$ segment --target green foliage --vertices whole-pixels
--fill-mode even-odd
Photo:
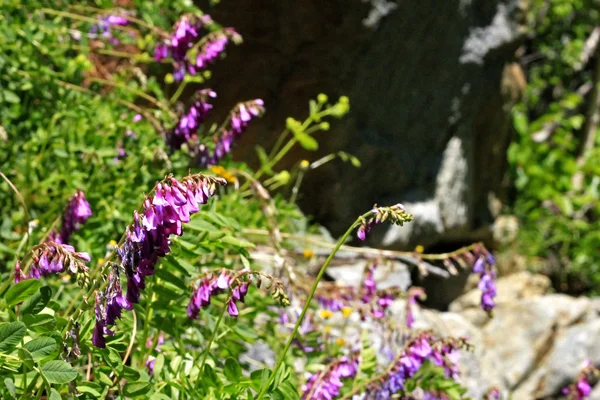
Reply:
[[[94,298],[105,287],[116,249],[136,211],[157,182],[169,173],[179,178],[197,170],[186,151],[169,149],[163,135],[178,121],[178,99],[184,100],[184,88],[203,88],[210,76],[210,70],[176,83],[170,63],[156,63],[152,57],[155,46],[183,13],[202,13],[189,1],[132,1],[130,13],[137,21],[112,32],[119,45],[90,33],[91,27],[108,14],[121,12],[108,0],[89,2],[0,0],[0,164],[4,178],[0,183],[0,275],[0,363],[0,398],[60,398],[253,399],[263,391],[271,399],[297,399],[306,377],[294,368],[296,358],[306,362],[306,371],[315,370],[342,353],[341,344],[307,354],[297,348],[274,373],[266,364],[245,358],[249,345],[263,343],[283,357],[281,346],[290,333],[279,324],[279,306],[288,304],[269,263],[253,258],[251,252],[267,243],[284,255],[275,233],[298,235],[317,231],[294,204],[304,175],[337,157],[351,167],[360,167],[359,159],[341,151],[312,162],[303,160],[289,170],[280,170],[280,161],[297,145],[311,151],[319,149],[318,134],[328,131],[330,122],[349,112],[349,100],[343,96],[333,103],[323,93],[309,103],[308,115],[302,122],[289,117],[280,139],[273,149],[256,148],[261,164],[257,172],[228,157],[207,172],[226,178],[229,183],[184,226],[185,235],[172,237],[171,252],[160,260],[138,303],[122,315],[107,338],[105,350],[94,346],[91,340],[95,327]],[[24,271],[32,265],[31,250],[59,228],[66,204],[78,188],[84,192],[94,214],[73,236],[70,242],[77,251],[92,255],[83,281],[64,275],[22,280],[14,285],[16,262],[21,259]],[[203,308],[197,321],[188,317],[186,310],[194,284],[209,271],[224,270],[260,275],[263,287],[251,287],[236,319],[225,313],[229,292],[214,297],[210,306]],[[359,376],[355,383],[365,383],[382,370],[365,334]],[[300,339],[317,347],[323,339],[321,332],[309,332]],[[216,131],[218,123],[207,123],[198,131],[206,139]],[[291,251],[295,242],[282,241]],[[272,198],[266,189],[276,191]],[[418,383],[427,384],[427,376]]]
[[[513,111],[513,119],[518,138],[510,147],[508,155],[517,192],[513,212],[521,219],[520,250],[527,255],[547,259],[545,271],[560,280],[562,289],[573,290],[598,289],[600,284],[600,218],[600,201],[598,189],[600,172],[600,153],[597,146],[598,136],[597,127],[588,134],[592,136],[591,149],[584,141],[594,107],[593,96],[599,82],[595,65],[600,61],[585,47],[600,17],[600,11],[593,0],[559,0],[548,2],[539,0],[533,3],[530,18],[533,28],[528,53],[524,58],[527,62],[529,84],[525,98]],[[575,284],[568,285],[569,277],[575,277]]]

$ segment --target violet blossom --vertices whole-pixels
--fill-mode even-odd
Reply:
[[[71,274],[85,279],[88,272],[88,268],[85,263],[91,260],[89,254],[85,252],[76,252],[73,246],[54,242],[48,241],[34,247],[29,254],[31,258],[31,264],[27,276],[21,269],[21,262],[17,262],[15,266],[15,284],[26,279],[39,279],[42,277],[67,271]]]
[[[492,254],[486,251],[484,255],[478,257],[473,266],[473,272],[480,275],[480,280],[477,287],[482,291],[481,302],[481,306],[484,311],[490,313],[495,306],[494,298],[497,296],[496,287],[496,273],[494,269],[495,260]]]
[[[181,81],[187,73],[195,75],[222,54],[227,44],[231,41],[235,43],[241,42],[241,36],[232,28],[227,28],[211,32],[207,32],[214,23],[209,15],[183,15],[175,25],[171,36],[155,48],[154,57],[155,61],[161,61],[169,57],[173,60],[174,71],[173,76],[175,81]]]
[[[53,231],[48,235],[49,241],[61,244],[68,244],[72,233],[80,228],[86,222],[88,218],[92,216],[92,211],[83,191],[78,190],[70,199],[68,204],[63,214],[60,232]]]
[[[259,98],[254,100],[238,103],[230,113],[229,118],[224,127],[213,137],[214,147],[211,154],[209,147],[201,144],[192,148],[192,153],[198,165],[202,167],[206,167],[212,165],[217,165],[222,158],[227,154],[231,152],[234,142],[240,138],[252,119],[261,116],[264,112],[264,102]]]
[[[340,394],[340,390],[343,386],[342,379],[351,379],[355,377],[358,371],[359,361],[359,357],[347,357],[345,356],[330,365],[323,371],[313,374],[302,388],[303,391],[302,400],[329,400],[335,398]]]
[[[431,362],[436,365],[443,367],[447,376],[453,379],[457,379],[458,375],[458,361],[459,355],[458,350],[465,345],[464,341],[455,342],[451,340],[442,341],[438,341],[428,332],[423,332],[416,337],[409,341],[405,348],[394,361],[388,370],[389,372],[382,379],[367,386],[364,399],[371,399],[384,400],[391,399],[397,393],[405,389],[406,381],[414,376],[426,362]]]
[[[112,35],[112,31],[111,26],[125,26],[129,24],[129,21],[125,17],[117,15],[108,15],[99,18],[98,23],[93,25],[89,31],[90,34],[97,34],[108,39],[112,43],[116,45],[120,42],[115,38]]]
[[[357,236],[359,240],[364,241],[373,226],[386,221],[402,226],[406,222],[410,222],[412,219],[412,215],[408,214],[402,204],[399,203],[389,207],[380,207],[374,206],[369,215],[361,217],[361,223],[357,231]]]
[[[227,184],[224,179],[199,174],[187,176],[180,182],[171,175],[156,184],[153,197],[147,197],[144,202],[142,214],[134,211],[132,224],[127,227],[124,241],[117,250],[121,270],[125,271],[127,279],[127,291],[124,299],[120,293],[119,275],[115,273],[113,278],[116,282],[97,298],[96,326],[92,342],[98,347],[105,347],[104,335],[110,334],[109,325],[113,325],[120,316],[121,309],[130,309],[133,305],[138,303],[141,293],[145,288],[145,278],[154,275],[156,262],[170,252],[171,242],[168,237],[172,234],[181,236],[183,223],[189,222],[190,215],[199,211],[199,206],[206,203],[219,187]]]
[[[179,149],[184,144],[188,142],[191,138],[196,136],[196,133],[204,121],[205,118],[208,113],[213,107],[213,105],[209,103],[210,99],[216,98],[216,93],[209,89],[204,89],[197,92],[192,103],[187,112],[182,115],[176,125],[172,129],[167,136],[167,143],[172,150]]]
[[[564,388],[563,388],[562,392],[567,396],[569,400],[581,400],[587,398],[591,394],[592,390],[592,386],[590,383],[590,379],[593,375],[597,375],[599,371],[591,362],[589,359],[584,362],[584,366],[582,370],[574,383]]]

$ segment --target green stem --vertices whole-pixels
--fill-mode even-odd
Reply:
[[[361,223],[362,219],[368,217],[371,213],[371,211],[358,218],[338,241],[335,247],[326,260],[316,277],[310,292],[304,306],[291,334],[284,348],[266,385],[262,386],[256,400],[261,400],[267,390],[274,380],[277,373],[282,364],[289,349],[298,332],[300,326],[308,309],[316,291],[317,287],[325,272],[325,271],[337,252],[357,226]]]
[[[173,95],[169,101],[170,104],[174,104],[179,98],[183,92],[183,91],[187,85],[188,81],[189,80],[184,79],[183,81],[178,87],[176,91]]]
[[[205,364],[213,342],[216,336],[216,333],[227,308],[229,300],[229,298],[224,304],[220,314],[217,320],[214,328],[208,343],[207,347],[204,352],[202,361],[199,369],[201,374],[202,372]]]

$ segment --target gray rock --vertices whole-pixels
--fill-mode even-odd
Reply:
[[[280,0],[240,0],[232,3],[224,2],[210,12],[218,22],[238,28],[245,40],[242,46],[228,49],[227,58],[214,69],[211,85],[219,95],[214,118],[225,116],[230,106],[243,99],[259,97],[264,99],[268,112],[262,120],[252,124],[234,154],[235,159],[255,157],[254,145],[271,148],[284,127],[286,117],[304,118],[308,100],[323,92],[335,97],[343,94],[350,97],[352,111],[347,119],[332,123],[331,131],[318,136],[320,146],[316,153],[295,148],[281,163],[281,168],[292,168],[300,158],[315,160],[322,156],[342,150],[357,156],[363,164],[359,171],[340,161],[331,162],[305,176],[299,201],[303,209],[329,228],[334,236],[340,235],[355,218],[373,205],[403,202],[417,218],[401,230],[392,227],[388,234],[382,226],[373,230],[371,240],[392,247],[426,245],[448,240],[469,241],[491,237],[490,227],[494,219],[489,202],[490,195],[501,200],[505,198],[502,183],[507,164],[505,154],[511,127],[509,108],[522,90],[522,72],[516,64],[508,67],[523,36],[522,0],[398,1],[392,13],[389,1],[346,0],[287,2],[282,6]],[[369,18],[379,23],[377,29],[368,29],[362,25],[375,4],[388,4],[384,18]]]

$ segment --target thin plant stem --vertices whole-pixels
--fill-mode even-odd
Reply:
[[[385,250],[365,247],[359,247],[343,245],[339,248],[344,251],[348,251],[361,254],[385,257],[395,259],[399,257],[414,257],[416,252],[404,251]],[[440,261],[457,256],[461,254],[479,247],[483,247],[483,243],[477,242],[472,244],[450,252],[433,254],[418,254],[419,258],[425,260]],[[282,232],[281,237],[303,241],[309,244],[313,244],[323,248],[335,248],[336,245],[319,239]],[[244,228],[242,232],[251,235],[269,236],[268,230],[260,229]]]
[[[174,104],[179,98],[183,92],[183,91],[187,85],[188,82],[185,78],[183,81],[178,87],[176,91],[170,99],[169,102],[170,104]]]
[[[150,102],[160,108],[174,118],[177,118],[177,115],[167,106],[155,98],[139,90],[131,88],[127,86],[120,83],[100,78],[93,77],[89,79],[90,81],[122,89],[131,92],[144,99]]]
[[[216,336],[216,333],[219,327],[221,321],[223,317],[228,306],[229,298],[224,304],[222,308],[221,312],[217,320],[206,348],[204,352],[202,360],[199,369],[201,374],[205,364],[213,342]]]
[[[256,398],[258,400],[262,399],[267,390],[274,380],[277,373],[284,361],[286,355],[290,347],[298,332],[299,328],[310,305],[312,299],[317,289],[317,287],[325,272],[337,252],[354,230],[361,222],[365,218],[371,214],[371,211],[364,214],[355,221],[338,241],[335,247],[328,257],[316,276],[312,287],[309,293],[304,306],[291,334],[288,339],[286,344],[282,352],[279,357],[274,369],[268,380],[266,385],[262,386],[260,391]]]
[[[290,203],[295,204],[296,202],[298,193],[305,174],[306,173],[306,169],[301,167],[298,173],[294,186],[293,186],[290,198]]]

